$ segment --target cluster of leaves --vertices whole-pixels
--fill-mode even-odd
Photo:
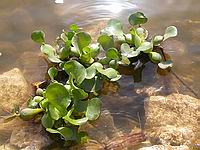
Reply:
[[[29,100],[28,107],[19,111],[19,116],[25,120],[30,120],[38,114],[43,114],[41,118],[41,122],[48,132],[52,133],[59,134],[67,141],[73,141],[82,142],[86,140],[87,134],[79,131],[79,126],[89,121],[95,120],[100,116],[101,102],[99,96],[103,80],[109,80],[114,82],[120,79],[121,75],[117,70],[119,65],[134,65],[136,69],[141,66],[144,62],[142,61],[144,57],[148,56],[148,59],[154,63],[158,63],[159,68],[165,69],[172,66],[172,62],[169,60],[165,60],[163,54],[156,51],[155,47],[159,46],[162,42],[169,38],[177,35],[177,29],[173,26],[168,27],[163,36],[155,36],[151,39],[148,39],[148,31],[140,25],[147,22],[147,19],[142,12],[138,12],[131,15],[129,19],[131,26],[129,33],[125,34],[120,21],[115,19],[110,20],[106,28],[102,30],[100,35],[96,43],[93,43],[89,34],[81,31],[79,27],[74,24],[70,26],[69,32],[64,30],[56,40],[54,46],[50,45],[45,42],[45,35],[43,31],[34,31],[31,36],[32,40],[41,45],[41,52],[45,55],[51,66],[48,70],[49,80],[46,85],[39,84],[37,87],[35,96]]]

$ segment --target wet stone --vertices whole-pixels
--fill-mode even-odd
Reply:
[[[197,143],[197,142],[200,137],[199,138],[200,132],[200,126],[199,128],[200,120],[200,103],[199,99],[186,95],[178,94],[172,94],[165,97],[163,96],[152,96],[148,99],[145,102],[145,106],[146,124],[145,122],[146,133],[150,140],[152,144],[165,144],[173,146],[185,145],[192,146],[199,143]]]
[[[14,105],[19,105],[19,106],[25,103],[30,95],[31,89],[27,83],[22,73],[18,68],[15,68],[11,70],[2,74],[0,74],[0,97],[1,101],[0,106],[0,112],[11,112],[14,107]]]

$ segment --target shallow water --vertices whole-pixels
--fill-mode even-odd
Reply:
[[[0,57],[0,74],[15,67],[20,68],[25,74],[26,79],[30,82],[43,79],[43,74],[36,73],[41,70],[45,71],[46,65],[43,61],[35,66],[33,62],[37,62],[36,55],[31,57],[32,53],[40,53],[39,46],[31,41],[30,35],[33,30],[40,29],[45,31],[47,40],[50,44],[63,29],[67,29],[68,25],[72,23],[76,23],[86,31],[91,32],[94,37],[98,34],[100,29],[104,26],[106,21],[111,18],[119,18],[125,25],[125,29],[128,25],[127,18],[132,13],[136,11],[142,11],[148,16],[149,22],[145,25],[151,35],[156,34],[162,34],[167,26],[172,25],[177,26],[179,33],[178,37],[167,41],[164,45],[165,50],[170,54],[174,62],[173,74],[163,77],[157,76],[155,68],[149,69],[145,68],[143,74],[143,81],[134,85],[132,77],[124,76],[119,82],[120,88],[116,85],[110,85],[108,91],[103,96],[104,105],[103,108],[110,111],[114,118],[114,122],[117,127],[123,130],[130,127],[128,123],[123,125],[121,120],[127,120],[127,122],[134,122],[143,121],[144,112],[143,107],[143,100],[150,95],[162,94],[165,95],[173,92],[186,93],[200,97],[200,82],[199,78],[200,70],[200,22],[199,18],[200,0],[151,0],[151,2],[147,0],[92,0],[64,0],[64,4],[57,4],[52,0],[45,1],[33,0],[1,0],[0,5],[0,52],[3,54]],[[34,68],[39,67],[34,75],[29,70]],[[135,126],[139,126],[136,122]]]

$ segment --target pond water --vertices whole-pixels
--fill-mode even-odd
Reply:
[[[31,55],[40,52],[38,45],[31,41],[30,35],[33,30],[40,29],[46,32],[46,38],[49,43],[55,39],[63,29],[66,29],[72,23],[76,23],[86,31],[90,32],[94,38],[105,25],[106,21],[112,18],[117,18],[123,22],[126,30],[128,26],[127,18],[130,14],[137,11],[142,11],[149,18],[149,22],[145,26],[151,35],[156,34],[162,34],[167,26],[172,25],[177,26],[179,33],[178,37],[165,42],[163,45],[165,49],[171,56],[174,62],[172,73],[167,76],[163,77],[156,74],[156,69],[149,63],[144,70],[142,76],[142,82],[134,84],[132,76],[125,76],[119,81],[119,85],[108,84],[106,89],[103,93],[103,110],[109,110],[113,118],[115,126],[125,132],[129,132],[130,128],[138,127],[142,127],[144,114],[143,103],[144,98],[149,96],[158,94],[163,95],[169,94],[173,92],[186,93],[200,98],[200,82],[199,78],[200,70],[200,19],[200,15],[199,11],[200,7],[200,0],[169,0],[165,1],[161,0],[111,0],[65,0],[60,4],[56,4],[54,0],[48,0],[44,1],[36,0],[1,0],[0,5],[0,52],[3,54],[0,57],[0,74],[15,67],[20,68],[25,74],[26,79],[30,82],[44,79],[42,75],[39,71],[45,71],[46,64],[37,62],[36,55]],[[35,67],[34,61],[39,65]],[[141,126],[137,124],[139,119]],[[37,70],[33,71],[37,67]]]

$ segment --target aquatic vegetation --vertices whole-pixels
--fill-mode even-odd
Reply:
[[[60,134],[65,140],[79,143],[87,141],[87,133],[79,131],[79,126],[88,122],[96,120],[100,116],[101,104],[100,96],[103,80],[108,80],[112,82],[115,82],[121,78],[121,76],[118,70],[118,66],[132,66],[136,70],[146,63],[150,61],[158,65],[162,69],[167,69],[172,67],[172,61],[166,59],[163,49],[159,49],[160,44],[169,38],[177,35],[177,29],[173,26],[168,27],[165,31],[164,35],[159,35],[149,38],[147,30],[143,27],[141,25],[147,22],[148,19],[140,11],[131,15],[128,20],[131,26],[129,33],[124,33],[122,25],[120,21],[112,18],[108,23],[106,28],[102,30],[100,35],[96,43],[93,43],[91,36],[87,33],[82,31],[77,25],[73,24],[69,27],[69,31],[63,30],[59,37],[56,38],[54,45],[46,43],[44,31],[34,31],[31,36],[32,40],[39,44],[42,52],[49,63],[49,68],[47,72],[49,79],[45,82],[35,84],[36,89],[35,94],[28,102],[28,108],[23,109],[16,112],[19,117],[25,120],[29,120],[34,118],[38,115],[44,128],[49,132],[53,134]]]

